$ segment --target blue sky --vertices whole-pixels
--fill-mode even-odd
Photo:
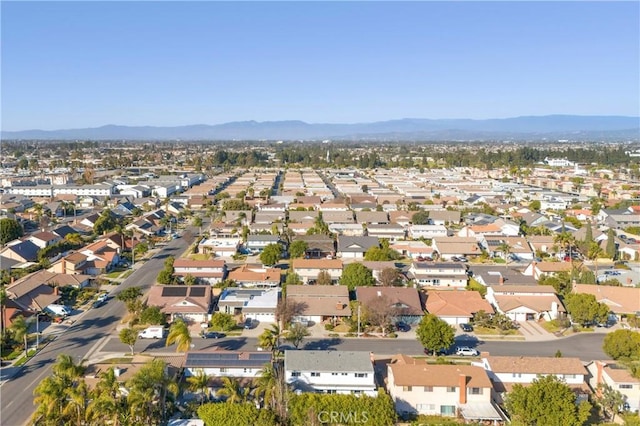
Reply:
[[[554,114],[609,115],[640,115],[640,4],[636,2],[160,2],[1,2],[2,65],[1,98],[3,130],[52,129],[100,126],[106,124],[167,126],[249,120],[263,121],[296,119],[316,123],[352,123],[404,118],[489,118]]]

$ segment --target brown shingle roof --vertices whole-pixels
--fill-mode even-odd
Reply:
[[[487,313],[495,313],[493,308],[477,291],[427,291],[426,310],[434,315],[446,317],[458,317],[463,316],[471,318],[473,314],[482,310]]]
[[[357,287],[356,290],[357,300],[366,306],[378,297],[386,297],[391,305],[395,305],[399,304],[407,306],[406,310],[401,313],[403,315],[423,315],[423,310],[418,292],[415,288],[393,287]]]
[[[389,366],[392,372],[395,386],[426,386],[449,387],[455,387],[459,386],[460,375],[465,375],[467,378],[467,387],[486,388],[491,388],[492,384],[485,370],[480,367],[465,365],[445,365],[414,363],[405,363],[397,358]]]
[[[293,259],[292,265],[294,269],[342,269],[343,265],[342,260],[338,259]]]
[[[302,315],[339,316],[351,316],[351,311],[349,304],[349,296],[348,287],[341,285],[328,285],[324,286],[316,285],[287,285],[286,301],[292,301],[304,304],[306,305]]]
[[[553,357],[536,357],[514,356],[487,356],[486,358],[492,371],[496,373],[511,373],[534,374],[567,374],[586,375],[587,371],[579,358],[575,358],[563,357],[559,358]]]

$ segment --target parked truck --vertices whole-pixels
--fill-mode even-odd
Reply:
[[[71,314],[71,310],[68,307],[64,305],[54,304],[49,304],[45,309],[45,311],[54,315],[58,316],[62,316],[64,317]]]
[[[151,326],[139,332],[138,336],[139,338],[148,339],[150,338],[157,339],[163,338],[164,334],[164,328],[161,326]]]

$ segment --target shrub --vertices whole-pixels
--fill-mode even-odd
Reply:
[[[332,324],[329,323],[324,325],[325,330],[330,331],[334,329],[335,328],[333,324]]]

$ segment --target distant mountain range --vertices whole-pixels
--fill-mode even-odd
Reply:
[[[552,139],[586,140],[591,139],[640,139],[640,117],[609,116],[548,115],[544,116],[526,116],[510,118],[477,120],[469,119],[405,119],[353,124],[308,123],[301,121],[274,121],[262,122],[250,121],[232,122],[215,125],[192,125],[168,127],[107,125],[95,128],[52,130],[1,131],[0,135],[3,140],[27,139],[32,140],[243,140],[389,140],[426,140],[526,140],[547,138]]]

